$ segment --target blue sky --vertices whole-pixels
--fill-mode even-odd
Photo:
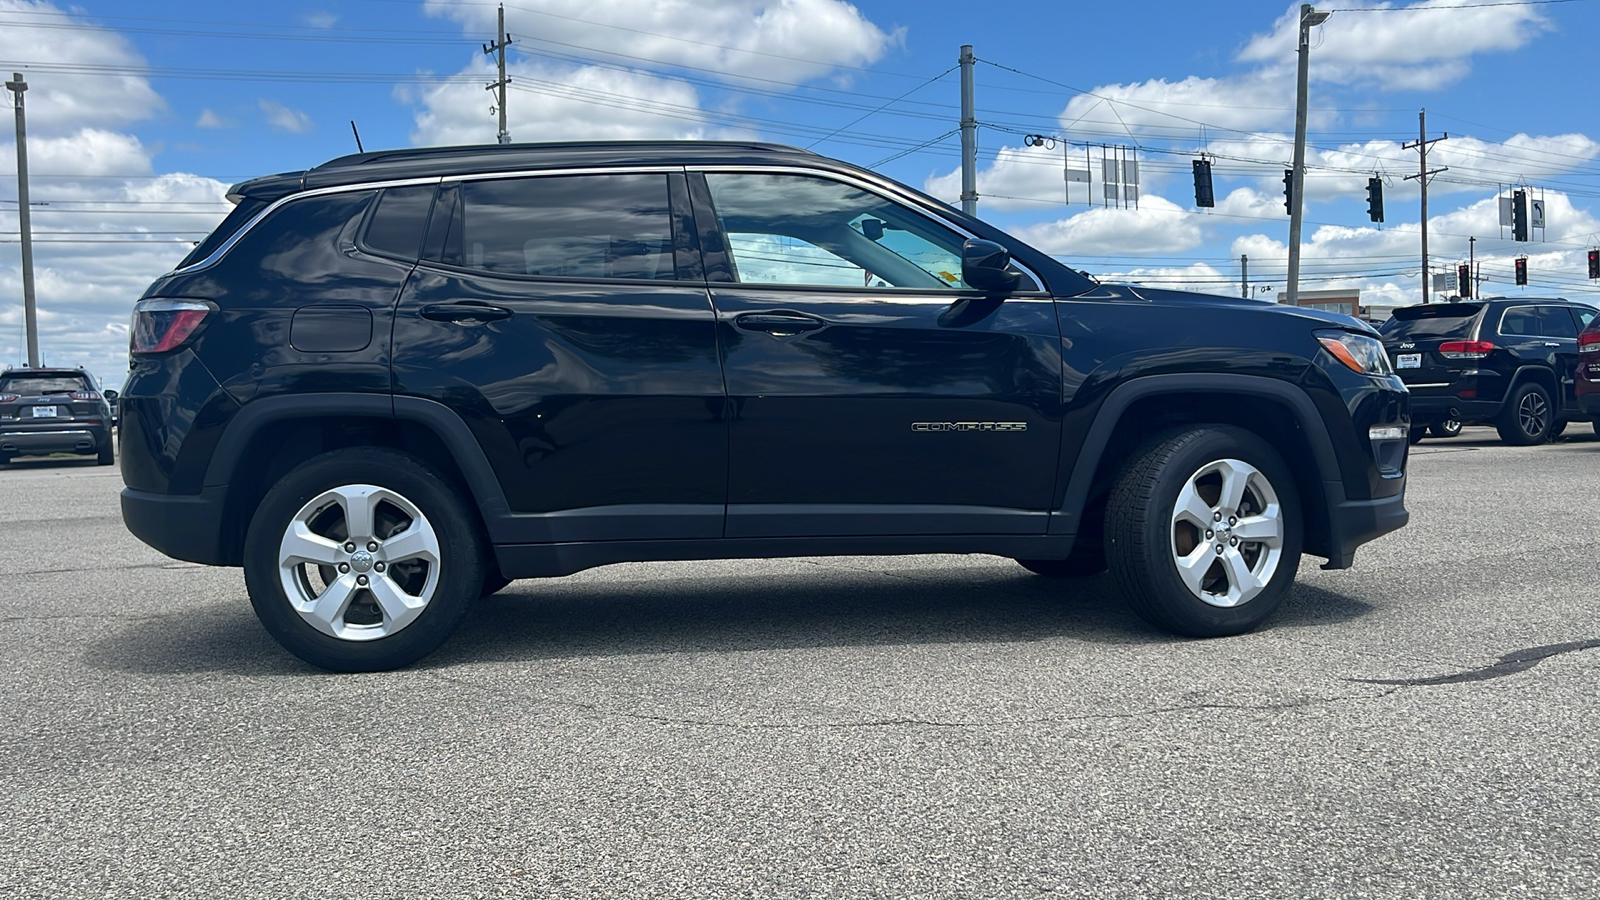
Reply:
[[[975,45],[980,154],[980,215],[1099,277],[1238,294],[1239,255],[1248,254],[1253,286],[1282,289],[1288,228],[1280,182],[1293,130],[1295,4],[860,3],[831,0],[520,0],[506,5],[513,87],[507,105],[514,140],[673,137],[763,139],[803,146],[870,167],[954,202],[958,191],[958,47]],[[35,231],[42,346],[48,363],[88,364],[110,384],[121,382],[131,302],[226,213],[225,186],[254,175],[305,168],[355,149],[352,118],[367,149],[494,140],[490,63],[480,46],[493,35],[496,3],[400,0],[240,4],[0,0],[0,71],[26,74]],[[1303,289],[1361,288],[1365,300],[1396,305],[1421,300],[1416,172],[1418,110],[1427,110],[1432,166],[1450,166],[1429,188],[1430,249],[1436,272],[1465,259],[1473,235],[1487,293],[1593,296],[1584,251],[1600,242],[1600,148],[1592,118],[1590,36],[1600,24],[1598,0],[1481,4],[1471,0],[1384,4],[1342,0],[1313,36]],[[14,143],[3,126],[0,154],[0,362],[23,358]],[[1496,196],[1514,182],[1544,196],[1549,226],[1526,245],[1501,237]],[[1119,145],[1141,165],[1138,209],[1102,206],[1098,144]],[[1190,162],[1203,152],[1213,159],[1218,208],[1195,209]],[[1084,159],[1085,143],[1095,171],[1092,206],[1081,183],[1064,203],[1062,165]],[[1365,179],[1385,178],[1386,223],[1374,226],[1365,216]],[[1511,285],[1512,256],[1530,255],[1531,287]],[[1053,136],[1056,146],[1024,147],[1027,133]]]

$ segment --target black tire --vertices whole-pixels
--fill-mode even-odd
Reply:
[[[1294,478],[1279,454],[1258,436],[1235,426],[1203,425],[1166,432],[1142,446],[1118,472],[1107,509],[1106,552],[1110,570],[1137,614],[1155,626],[1195,638],[1241,634],[1257,627],[1281,604],[1294,580],[1302,547],[1302,511]],[[1212,539],[1223,541],[1224,529],[1205,533],[1188,522],[1176,522],[1180,495],[1192,481],[1203,506],[1225,517],[1213,527],[1230,530],[1237,520],[1279,523],[1277,558],[1267,542],[1244,539],[1236,544],[1221,543],[1225,556],[1214,556],[1209,549]],[[1242,501],[1220,514],[1222,500],[1205,500],[1214,473],[1220,488],[1226,477],[1206,470],[1225,466],[1243,478]],[[1219,579],[1230,593],[1236,580],[1227,559],[1244,567],[1249,578],[1265,584],[1240,588],[1236,606],[1217,605],[1228,598],[1213,592]],[[1180,574],[1178,560],[1181,553],[1202,561],[1196,588],[1192,589]],[[1277,517],[1269,515],[1271,495],[1276,495]],[[1186,551],[1178,545],[1187,537],[1192,542]],[[1244,464],[1237,469],[1226,460]]]
[[[413,456],[384,448],[358,447],[330,451],[299,465],[266,493],[249,525],[244,555],[245,578],[252,604],[265,629],[293,654],[317,667],[340,672],[378,671],[404,667],[432,653],[455,632],[484,583],[488,560],[478,521],[454,487]],[[387,492],[369,503],[374,550],[361,557],[359,544],[345,565],[350,579],[367,570],[367,587],[357,587],[330,564],[294,561],[291,555],[280,565],[280,548],[292,523],[297,520],[336,551],[348,536],[344,502],[313,503],[332,490],[358,494],[357,485],[373,485]],[[310,574],[315,573],[326,588],[337,580],[349,596],[320,629],[292,605],[296,600],[314,608],[319,592]],[[433,539],[437,560],[400,557],[386,568],[383,542],[420,537]],[[386,591],[398,592],[419,603],[406,609],[407,620],[392,619],[375,592],[381,580]]]
[[[1447,419],[1441,422],[1430,425],[1428,429],[1429,434],[1436,437],[1449,438],[1459,436],[1462,430],[1462,423],[1455,419]]]
[[[1407,436],[1409,444],[1414,445],[1421,442],[1430,427],[1417,423],[1413,423],[1409,428]]]
[[[106,466],[115,464],[115,458],[113,445],[109,439],[103,446],[98,449],[97,456],[97,465]]]
[[[1548,440],[1555,420],[1548,393],[1539,383],[1525,382],[1512,391],[1505,404],[1500,418],[1495,425],[1503,442],[1510,445],[1523,446],[1538,444]]]
[[[1547,440],[1553,440],[1561,436],[1566,430],[1569,424],[1568,420],[1563,419],[1555,421],[1547,437]]]
[[[13,458],[13,454],[7,453],[0,453],[0,465],[9,465]],[[1600,433],[1600,425],[1597,425],[1597,433]]]

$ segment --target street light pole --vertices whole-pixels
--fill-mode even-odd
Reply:
[[[1291,305],[1298,305],[1301,232],[1304,186],[1304,163],[1307,122],[1308,90],[1309,31],[1312,26],[1322,24],[1331,13],[1316,11],[1311,4],[1301,4],[1297,49],[1298,57],[1296,125],[1291,182],[1289,247],[1286,300]]]
[[[40,364],[39,355],[32,250],[30,209],[26,147],[24,93],[28,87],[21,73],[14,73],[14,80],[6,83],[6,88],[14,93],[17,149],[19,219],[25,324],[28,365],[37,368]]]

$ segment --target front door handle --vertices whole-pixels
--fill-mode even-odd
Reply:
[[[779,336],[789,336],[822,328],[828,323],[820,317],[807,314],[790,312],[772,312],[770,313],[747,313],[739,315],[734,318],[735,325],[744,329],[764,332]]]
[[[424,319],[467,325],[480,324],[507,319],[512,315],[512,310],[483,303],[463,302],[451,304],[433,304],[422,307],[420,314]]]

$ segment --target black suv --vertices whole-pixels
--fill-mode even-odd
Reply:
[[[956,552],[999,553],[1046,577],[1112,572],[1140,615],[1159,626],[1196,637],[1239,633],[1262,623],[1289,590],[1302,550],[1348,568],[1358,545],[1403,524],[1408,398],[1373,329],[1351,318],[1241,300],[1101,284],[937,200],[853,166],[790,148],[762,144],[671,142],[466,147],[365,153],[234,186],[235,212],[135,306],[131,375],[123,394],[123,517],[133,533],[169,556],[240,567],[263,625],[294,654],[331,670],[403,666],[434,650],[458,625],[472,600],[521,577],[556,576],[619,561]]]
[[[8,463],[14,456],[65,453],[96,455],[99,465],[111,465],[115,462],[112,432],[112,412],[108,402],[117,398],[116,391],[101,392],[93,376],[81,368],[8,368],[0,371],[0,464]]]
[[[1573,379],[1578,357],[1577,335],[1597,316],[1595,307],[1562,299],[1500,298],[1400,307],[1380,330],[1393,366],[1412,393],[1413,437],[1420,438],[1424,427],[1440,430],[1448,422],[1494,424],[1504,442],[1516,445],[1538,444],[1560,434],[1571,418],[1588,418],[1579,408]]]

